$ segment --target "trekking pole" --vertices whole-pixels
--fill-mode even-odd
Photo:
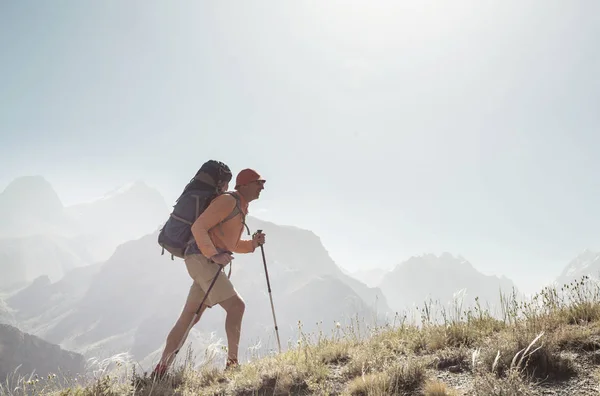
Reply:
[[[175,357],[177,355],[192,328],[193,327],[197,317],[200,315],[201,309],[210,291],[214,285],[222,269],[221,265],[217,264],[219,268],[212,281],[203,299],[195,313],[188,327],[177,348],[174,353]]]
[[[260,245],[262,256],[266,278],[271,305],[274,322],[278,345],[279,349],[279,353],[281,353],[281,345],[279,335],[278,328],[276,320],[274,307],[271,290],[268,273],[263,245],[262,244]],[[262,233],[262,230],[257,230],[257,233]]]

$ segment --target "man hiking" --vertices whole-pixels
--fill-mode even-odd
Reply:
[[[228,342],[228,355],[226,369],[238,365],[238,351],[242,319],[245,308],[244,302],[225,273],[223,268],[233,260],[232,253],[250,253],[265,242],[265,234],[256,232],[250,240],[241,239],[247,213],[249,202],[258,199],[266,181],[253,169],[243,169],[236,177],[235,191],[223,193],[217,196],[191,226],[193,237],[185,251],[184,260],[189,274],[193,281],[188,294],[187,300],[177,321],[167,337],[165,349],[159,362],[153,372],[153,376],[163,376],[174,359],[177,349],[185,342],[187,330],[191,322],[195,325],[206,308],[211,308],[218,303],[226,312],[225,328]],[[194,316],[214,279],[216,273],[217,277],[194,321]],[[226,191],[229,186],[228,182],[221,191]]]

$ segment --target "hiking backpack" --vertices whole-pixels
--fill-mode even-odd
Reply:
[[[158,237],[158,242],[162,249],[162,256],[166,249],[171,255],[173,261],[175,257],[184,258],[185,251],[189,243],[193,242],[194,237],[191,231],[191,227],[195,221],[200,215],[218,195],[214,187],[206,184],[194,185],[191,184],[181,195],[176,202],[173,210],[163,227],[160,231]],[[236,204],[232,212],[214,227],[217,227],[241,213],[244,216],[240,206],[239,198],[235,193],[226,192],[223,194],[231,194],[236,200]],[[246,228],[245,219],[243,219],[243,223]]]

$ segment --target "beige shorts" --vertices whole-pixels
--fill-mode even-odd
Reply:
[[[193,254],[191,255],[186,255],[184,260],[189,274],[193,281],[189,291],[187,303],[198,308],[217,273],[221,266],[211,261],[201,254]],[[224,270],[218,272],[218,277],[204,302],[209,308],[238,294]]]

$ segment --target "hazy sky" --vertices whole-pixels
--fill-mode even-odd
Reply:
[[[0,1],[0,39],[2,88],[0,92],[0,189],[20,175],[41,174],[51,182],[66,205],[92,199],[123,183],[140,178],[161,191],[170,205],[204,160],[212,158],[227,162],[235,172],[246,166],[257,168],[268,179],[267,190],[250,211],[263,219],[310,228],[318,234],[339,265],[349,269],[389,266],[423,252],[461,254],[484,273],[505,274],[526,289],[553,278],[582,248],[600,248],[599,204],[600,90],[600,2],[596,1],[357,1],[210,1],[54,1]]]

